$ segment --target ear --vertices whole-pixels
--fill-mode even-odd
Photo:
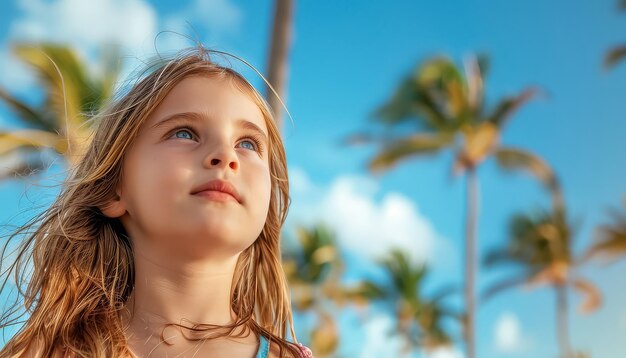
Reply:
[[[118,193],[115,198],[109,201],[100,207],[101,212],[106,216],[110,218],[116,218],[122,216],[126,211],[125,204],[121,199]]]

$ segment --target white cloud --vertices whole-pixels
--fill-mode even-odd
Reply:
[[[198,25],[208,32],[210,42],[201,37],[207,46],[213,46],[225,35],[238,33],[243,17],[241,9],[228,0],[193,0],[186,6],[177,11],[169,13],[161,20],[155,8],[146,0],[18,0],[17,6],[21,14],[11,23],[7,43],[14,41],[23,41],[34,42],[45,41],[69,44],[91,63],[95,65],[100,51],[106,46],[113,44],[119,45],[125,58],[122,79],[129,74],[157,52],[166,54],[194,45],[194,41],[188,40],[185,36],[194,38]],[[8,51],[0,52],[0,83],[11,91],[25,92],[34,82],[33,76],[17,61],[11,57]],[[157,38],[158,29],[173,31],[181,34],[164,33]]]
[[[33,74],[26,65],[19,60],[13,55],[8,47],[5,44],[0,51],[0,85],[5,88],[9,88],[12,92],[25,93],[35,82],[35,78]]]
[[[527,339],[525,339],[522,333],[520,321],[516,315],[510,312],[505,312],[498,317],[494,327],[494,340],[495,350],[500,353],[518,353],[524,351],[527,345]]]
[[[132,57],[144,58],[154,52],[153,43],[156,33],[158,20],[157,13],[149,3],[144,0],[60,0],[56,1],[34,0],[20,0],[17,4],[22,13],[10,25],[9,35],[3,47],[7,48],[9,44],[15,41],[38,42],[44,41],[68,44],[74,48],[83,59],[90,59],[91,66],[90,70],[94,72],[99,70],[96,66],[98,53],[107,45],[116,44],[120,46],[123,53]],[[26,67],[12,56],[8,50],[0,52],[0,76],[2,85],[12,91],[23,92],[34,83],[34,77]]]
[[[356,178],[339,178],[331,187],[328,194],[322,204],[325,219],[337,232],[343,244],[349,249],[361,253],[370,258],[377,258],[388,250],[394,248],[401,248],[415,261],[423,262],[431,255],[436,236],[428,221],[423,218],[417,210],[416,206],[402,195],[392,193],[385,196],[379,204],[375,203],[372,199],[370,184],[367,180]]]
[[[365,337],[361,351],[360,358],[379,357],[399,357],[403,343],[401,339],[398,335],[389,335],[395,329],[395,324],[390,316],[383,314],[376,314],[366,321],[364,322],[362,327]]]
[[[406,344],[401,336],[395,334],[396,323],[392,317],[386,314],[376,313],[362,323],[362,328],[365,336],[363,340],[363,344],[360,355],[361,358],[378,357],[391,357],[412,356],[419,351],[415,350],[410,352],[414,354],[407,355],[403,350]],[[423,357],[436,358],[464,358],[464,354],[457,348],[453,347],[443,347],[425,352],[421,352]]]
[[[354,176],[342,176],[335,179],[328,188],[322,188],[312,183],[304,171],[298,168],[290,169],[292,187],[294,188],[292,206],[290,210],[289,224],[311,225],[321,221],[332,227],[338,237],[339,243],[343,248],[359,254],[366,258],[375,260],[385,255],[393,248],[399,248],[410,256],[413,262],[432,263],[436,254],[444,248],[450,251],[452,244],[437,233],[430,222],[419,210],[418,206],[404,195],[397,193],[387,193],[378,201],[374,197],[379,190],[378,185],[369,178]]]
[[[210,1],[200,0],[194,0],[186,7],[175,13],[170,14],[164,18],[164,30],[176,32],[194,38],[195,36],[194,31],[198,31],[197,24],[199,24],[208,31],[208,37],[211,42],[218,42],[225,35],[230,35],[239,33],[243,17],[243,13],[240,8],[235,5],[228,0],[214,0]]]
[[[464,358],[464,354],[457,348],[447,347],[445,348],[438,348],[428,353],[428,357],[431,358]]]
[[[152,6],[143,0],[61,0],[52,2],[41,0],[21,0],[18,4],[25,15],[11,23],[10,36],[13,39],[35,41],[45,40],[69,43],[88,52],[104,44],[116,43],[127,49],[151,47],[157,27],[157,15]]]
[[[307,174],[302,169],[298,168],[290,168],[289,173],[290,191],[298,195],[305,194],[308,192],[316,191],[318,190],[311,181]]]
[[[214,0],[210,1],[200,0],[194,0],[194,12],[196,16],[203,18],[209,31],[222,33],[228,31],[237,33],[242,20],[242,11],[228,0]]]

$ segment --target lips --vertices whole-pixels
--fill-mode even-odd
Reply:
[[[200,193],[205,192],[215,191],[231,195],[236,201],[240,203],[242,202],[241,197],[236,189],[233,185],[226,181],[222,180],[212,180],[194,189],[190,194],[196,195]]]

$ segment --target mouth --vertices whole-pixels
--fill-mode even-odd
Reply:
[[[239,203],[243,203],[241,197],[236,189],[233,185],[226,181],[222,180],[212,180],[192,190],[191,194],[212,200],[224,202],[229,201],[235,201]]]
[[[238,202],[236,198],[231,195],[231,194],[219,191],[213,190],[206,190],[193,194],[210,200],[222,202],[233,201]]]

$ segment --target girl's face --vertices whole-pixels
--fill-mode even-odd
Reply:
[[[231,257],[251,245],[261,232],[268,214],[271,186],[268,158],[268,131],[262,112],[250,98],[235,87],[231,80],[195,76],[186,78],[176,85],[142,125],[140,133],[125,156],[119,202],[121,219],[135,247],[161,254],[165,256],[183,254],[187,257]],[[237,194],[233,196],[215,191],[196,193],[201,186],[215,180],[230,184]]]

